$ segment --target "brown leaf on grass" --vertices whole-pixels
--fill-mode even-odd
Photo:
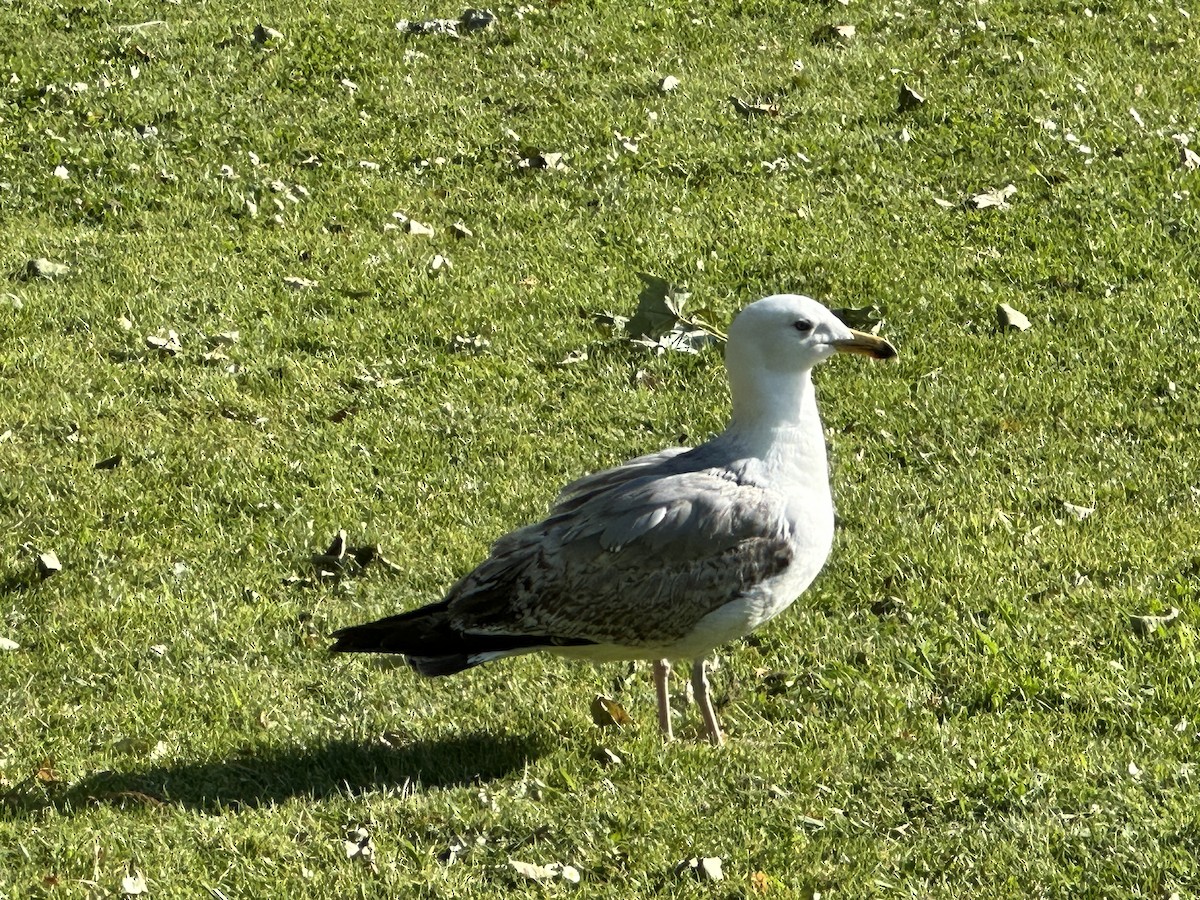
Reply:
[[[41,763],[34,774],[34,780],[43,785],[51,785],[61,783],[63,779],[55,768],[55,762],[53,758],[47,757]]]
[[[750,880],[752,892],[756,894],[766,894],[770,888],[771,884],[770,877],[761,871],[756,871],[751,876]]]
[[[623,706],[618,702],[609,697],[597,694],[590,705],[590,712],[594,723],[599,727],[615,727],[619,729],[633,724],[633,720]]]

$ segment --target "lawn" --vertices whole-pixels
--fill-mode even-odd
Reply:
[[[495,8],[492,25],[458,35],[403,33],[397,20],[457,19],[463,8],[444,4],[4,0],[0,15],[0,896],[303,897],[1199,897],[1200,354],[1200,22],[1174,3],[924,2],[629,4],[565,1]],[[695,707],[681,708],[674,744],[658,737],[648,669],[521,657],[431,682],[387,661],[327,655],[331,630],[433,601],[505,531],[540,515],[565,480],[665,446],[701,441],[724,426],[729,402],[719,348],[654,353],[608,322],[635,312],[644,273],[684,286],[721,328],[745,302],[786,289],[867,313],[901,353],[893,364],[839,358],[817,373],[840,526],[828,568],[793,609],[747,640],[721,649],[713,681],[730,742],[718,751],[699,739]],[[310,560],[340,531],[388,559],[323,579]],[[623,731],[596,727],[588,707],[598,692],[614,697],[634,719]],[[676,867],[692,857],[720,857],[720,883]],[[1027,316],[1027,330],[999,326],[1001,303]],[[511,862],[574,867],[536,880]]]

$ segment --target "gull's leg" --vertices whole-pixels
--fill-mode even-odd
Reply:
[[[665,740],[669,741],[673,739],[668,684],[670,672],[670,662],[666,659],[655,660],[653,665],[658,713],[658,721]]]
[[[694,699],[700,711],[708,737],[715,746],[722,746],[724,739],[716,714],[712,706],[709,694],[709,683],[707,677],[707,660],[702,658],[695,661],[692,668],[691,678]]]

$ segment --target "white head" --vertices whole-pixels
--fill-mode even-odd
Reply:
[[[745,423],[765,416],[780,424],[798,421],[810,393],[810,372],[813,367],[839,352],[860,353],[880,360],[896,356],[896,350],[884,339],[850,329],[820,303],[803,295],[779,294],[751,303],[738,314],[730,327],[726,349],[726,365],[732,390],[734,420]]]

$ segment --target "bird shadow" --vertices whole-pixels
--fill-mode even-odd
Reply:
[[[550,750],[554,741],[547,735],[493,735],[480,732],[394,746],[335,741],[316,747],[296,745],[266,748],[214,761],[177,763],[125,771],[102,770],[69,785],[31,783],[0,797],[0,811],[35,813],[51,807],[66,815],[99,805],[123,808],[152,808],[171,806],[212,813],[269,806],[294,798],[352,797],[369,791],[388,790],[398,793],[484,783],[520,769]]]

